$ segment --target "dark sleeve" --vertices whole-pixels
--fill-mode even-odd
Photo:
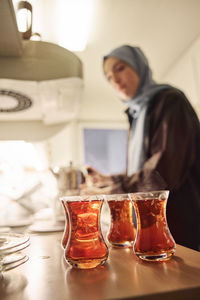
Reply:
[[[122,187],[124,191],[128,192],[145,191],[159,189],[166,189],[173,190],[178,189],[188,175],[190,168],[194,163],[196,152],[195,133],[198,127],[197,125],[198,119],[192,107],[182,92],[176,90],[163,93],[155,102],[156,103],[148,115],[150,128],[149,128],[148,151],[148,158],[141,170],[129,177],[124,175],[122,182]]]

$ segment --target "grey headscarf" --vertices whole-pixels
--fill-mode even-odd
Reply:
[[[135,96],[131,99],[127,101],[123,101],[128,105],[128,112],[133,118],[133,120],[130,134],[131,134],[129,143],[128,164],[128,175],[131,175],[143,167],[146,157],[144,149],[144,138],[148,132],[148,127],[145,122],[146,118],[146,114],[149,103],[153,96],[160,90],[170,88],[170,86],[165,84],[158,84],[153,80],[152,76],[152,72],[149,66],[147,59],[140,48],[127,45],[125,45],[111,51],[108,55],[104,56],[104,61],[109,57],[115,57],[125,62],[133,68],[138,74],[140,79],[139,86],[138,90]]]

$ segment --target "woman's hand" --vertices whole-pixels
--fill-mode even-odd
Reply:
[[[82,185],[80,191],[80,195],[89,195],[108,194],[120,194],[124,193],[124,192],[121,187],[121,185],[119,182],[118,184],[114,184],[104,187],[99,187],[93,186],[87,187],[89,186]]]
[[[90,166],[87,166],[86,168],[88,175],[87,173],[86,184],[89,187],[93,187],[102,188],[110,185],[114,183],[113,182],[111,175],[104,175],[98,171],[94,168]]]
[[[105,175],[101,173],[94,168],[90,166],[86,166],[87,174],[85,182],[81,185],[80,186],[80,191],[81,195],[86,194],[84,195],[99,194],[106,194],[119,193],[123,193],[120,182],[117,183],[113,181],[113,179],[111,175]]]

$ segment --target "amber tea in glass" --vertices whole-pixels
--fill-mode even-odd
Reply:
[[[103,238],[102,231],[101,233],[100,218],[101,210],[104,199],[101,195],[91,195],[87,196],[76,196],[64,197],[60,199],[64,204],[67,210],[68,222],[69,228],[68,237],[68,241],[66,247],[64,251],[64,256],[67,262],[74,267],[82,269],[89,269],[104,264],[107,259],[108,255],[108,249]]]
[[[107,201],[110,210],[111,220],[109,233],[107,234],[107,238],[109,242],[112,246],[119,247],[131,247],[133,244],[135,238],[136,230],[133,221],[133,205],[131,200],[129,199],[128,194],[114,194],[112,195],[106,195],[104,196]]]
[[[137,220],[137,232],[135,241],[133,249],[136,255],[140,258],[144,260],[153,261],[163,261],[167,260],[174,254],[176,246],[175,242],[169,230],[166,217],[166,207],[169,191],[151,191],[153,192],[135,193],[129,194],[129,195],[133,202],[136,214]]]

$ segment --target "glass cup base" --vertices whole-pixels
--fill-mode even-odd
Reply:
[[[104,264],[106,262],[107,258],[107,257],[102,260],[102,259],[86,260],[76,261],[78,260],[69,260],[71,261],[67,260],[67,261],[72,267],[80,269],[91,269]]]
[[[130,241],[127,241],[123,243],[109,242],[110,243],[112,247],[121,248],[132,248],[133,246],[133,241],[129,242]]]
[[[170,259],[174,253],[174,251],[170,251],[172,252],[168,252],[159,254],[149,254],[139,253],[135,252],[136,256],[143,260],[148,261],[152,261],[152,262],[156,261],[160,262],[158,261],[166,261]]]
[[[151,254],[147,254],[135,253],[137,257],[138,257],[143,260],[150,261],[166,261],[170,259],[174,253],[175,252],[171,252],[167,253],[157,254],[155,255]]]

